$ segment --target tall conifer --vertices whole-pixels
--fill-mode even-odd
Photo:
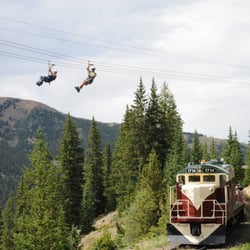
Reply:
[[[147,106],[147,99],[145,93],[145,88],[140,78],[140,82],[135,94],[135,98],[133,104],[131,108],[127,107],[126,112],[124,116],[124,120],[121,126],[120,132],[114,150],[112,163],[111,170],[111,181],[113,189],[115,192],[119,209],[123,209],[127,207],[133,198],[133,193],[134,191],[143,166],[147,159],[148,155],[148,149],[146,137],[147,137],[147,130],[145,122],[145,114]]]
[[[160,95],[160,106],[164,115],[163,123],[165,128],[165,146],[166,144],[165,153],[164,178],[166,183],[170,186],[174,184],[175,180],[175,175],[181,167],[182,168],[185,162],[183,151],[184,149],[184,143],[182,127],[182,120],[177,110],[177,107],[173,96],[167,85],[164,82]]]
[[[167,147],[166,129],[167,129],[165,113],[160,104],[160,98],[157,92],[157,88],[155,83],[153,79],[151,89],[150,98],[146,112],[145,119],[145,125],[147,129],[146,132],[146,141],[148,156],[152,149],[155,149],[161,163],[163,169],[164,162],[165,162]]]
[[[36,135],[36,139],[33,151],[30,157],[31,165],[30,167],[26,168],[24,175],[25,184],[24,187],[30,186],[29,190],[25,188],[23,190],[29,193],[25,195],[19,195],[17,199],[28,197],[33,197],[22,202],[17,200],[17,204],[19,204],[19,211],[18,216],[16,219],[16,232],[14,235],[15,249],[20,250],[27,249],[25,250],[59,249],[69,249],[69,232],[66,227],[63,209],[61,202],[61,188],[60,181],[61,173],[57,167],[53,165],[52,158],[47,146],[44,141],[44,137],[40,130]]]
[[[218,155],[217,153],[216,146],[214,138],[212,138],[212,139],[209,146],[209,151],[210,159],[215,159],[213,160],[218,159]]]
[[[206,161],[210,160],[210,158],[208,150],[207,142],[205,142],[207,141],[203,142],[201,146],[201,150],[202,154],[201,155],[201,159]]]
[[[172,139],[169,151],[167,155],[165,164],[164,169],[164,179],[167,185],[170,186],[174,185],[176,173],[181,169],[182,169],[184,165],[186,162],[186,154],[185,150],[186,150],[184,141],[183,136],[181,123],[177,124],[175,124],[175,128],[174,133],[176,133],[172,135],[175,135]]]
[[[104,212],[104,204],[105,204],[103,195],[102,174],[102,159],[101,140],[101,136],[93,117],[88,137],[88,142],[86,151],[86,155],[84,163],[84,184],[83,189],[82,212],[82,231],[87,232],[91,230],[91,225],[94,218]]]
[[[15,248],[13,234],[14,236],[15,226],[15,197],[13,193],[10,193],[6,206],[3,210],[2,217],[3,225],[2,236],[1,238],[2,244],[0,245],[2,250],[14,250]]]
[[[146,144],[147,142],[145,141],[147,130],[145,122],[145,117],[148,101],[146,94],[145,86],[143,84],[142,79],[140,79],[140,82],[136,92],[135,93],[135,98],[132,105],[131,110],[131,112],[132,116],[130,121],[131,125],[130,129],[132,130],[131,133],[130,139],[135,151],[139,155],[135,156],[137,161],[137,165],[140,166],[139,173],[142,169],[141,170],[141,166],[144,165],[148,156],[148,152],[146,150],[147,145]]]
[[[246,160],[246,168],[243,182],[244,186],[246,186],[250,185],[250,130],[249,132],[249,140],[247,149]]]
[[[230,126],[229,131],[228,139],[226,143],[226,144],[223,149],[222,153],[223,157],[226,162],[231,164],[234,166],[235,174],[235,178],[237,182],[243,183],[244,174],[244,170],[242,168],[243,160],[239,142],[238,141],[236,130],[234,134],[233,135],[232,129]]]
[[[231,158],[233,145],[233,134],[231,126],[230,125],[229,130],[228,138],[226,142],[226,143],[223,148],[222,152],[222,156],[225,162],[229,163],[231,162]]]
[[[195,129],[194,134],[194,136],[192,148],[192,162],[196,164],[199,164],[201,160],[202,155],[202,151],[200,141],[198,132]]]
[[[69,114],[68,114],[65,121],[64,130],[61,140],[60,147],[60,152],[58,158],[63,175],[62,182],[62,197],[65,202],[64,207],[66,221],[70,226],[72,225],[79,226],[81,222],[81,204],[82,196],[83,174],[83,150],[80,145],[79,135],[77,131],[76,124],[72,120]]]
[[[115,194],[111,183],[111,170],[112,156],[110,144],[106,144],[103,151],[103,193],[105,200],[105,212],[109,212],[113,210],[115,210],[116,206]]]
[[[139,169],[137,157],[134,155],[138,155],[134,148],[132,142],[131,144],[131,139],[133,135],[131,128],[132,111],[127,107],[123,123],[121,125],[120,132],[114,150],[111,168],[111,181],[114,193],[115,193],[118,208],[122,210],[126,208],[130,202],[139,174]]]
[[[233,141],[231,155],[230,163],[234,166],[235,172],[235,177],[236,181],[241,183],[242,184],[243,184],[244,174],[244,169],[242,168],[243,162],[242,154],[241,152],[240,143],[238,142],[237,133],[235,132],[233,139]]]
[[[112,168],[112,181],[114,189],[116,192],[119,208],[124,209],[133,200],[135,188],[144,166],[152,149],[155,149],[161,163],[162,169],[163,170],[167,154],[171,149],[175,141],[176,145],[174,147],[178,158],[178,162],[183,161],[182,149],[183,145],[182,130],[182,121],[176,107],[173,96],[165,84],[164,85],[160,94],[157,93],[157,88],[155,82],[153,80],[149,99],[145,96],[145,89],[141,79],[138,88],[135,94],[135,99],[132,106],[127,108],[113,155]]]
[[[182,143],[183,139],[183,133],[182,128],[183,122],[179,113],[175,102],[174,97],[166,83],[164,83],[160,93],[159,99],[160,107],[162,111],[163,117],[162,124],[163,122],[163,128],[165,128],[165,134],[166,156],[167,158],[167,154],[172,150],[170,149],[174,148],[177,150],[178,145],[179,145],[178,152],[176,153],[181,154],[183,147]]]
[[[143,168],[138,187],[135,193],[135,198],[128,210],[128,214],[126,218],[126,227],[125,236],[128,241],[132,242],[140,237],[145,236],[149,232],[151,228],[157,226],[160,215],[160,199],[162,195],[162,182],[160,181],[162,178],[162,168],[160,162],[158,161],[156,151],[153,149],[149,157],[149,161]]]
[[[0,248],[1,250],[2,242],[2,235],[3,227],[2,212],[2,207],[0,203]]]

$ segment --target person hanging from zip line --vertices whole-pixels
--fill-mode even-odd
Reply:
[[[40,86],[44,83],[42,82],[48,82],[50,85],[50,82],[55,80],[57,77],[57,71],[56,69],[52,69],[53,66],[55,66],[55,64],[51,64],[49,63],[48,71],[48,75],[46,76],[40,76],[39,80],[35,83],[39,86]]]
[[[92,83],[97,74],[96,74],[94,65],[89,62],[88,63],[87,71],[88,73],[88,77],[79,85],[81,86],[76,86],[75,88],[78,93],[79,93],[82,88],[86,85],[88,85]]]

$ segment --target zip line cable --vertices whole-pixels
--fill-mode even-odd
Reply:
[[[146,68],[142,67],[135,66],[131,66],[116,64],[107,64],[100,62],[95,62],[98,64],[98,68],[105,72],[117,73],[131,75],[151,75],[149,76],[155,75],[163,77],[167,76],[176,79],[180,79],[185,80],[189,79],[196,80],[209,81],[213,80],[226,81],[250,82],[250,80],[234,79],[226,79],[221,77],[207,76],[196,74],[159,69]],[[44,55],[55,56],[74,62],[74,64],[70,63],[58,62],[55,63],[59,66],[71,68],[82,69],[83,59],[76,58],[67,56],[63,54],[55,53],[50,51],[38,49],[36,48],[24,45],[19,46],[21,44],[11,42],[10,45],[7,40],[0,39],[0,40],[4,41],[0,44],[16,48],[34,53],[38,53]],[[5,56],[14,57],[19,59],[30,60],[30,61],[42,63],[44,59],[25,56],[24,55],[5,52],[4,54]],[[3,56],[3,51],[2,54]]]
[[[143,48],[122,43],[115,42],[97,38],[86,36],[81,35],[70,32],[66,32],[62,30],[52,28],[44,26],[33,24],[26,22],[9,18],[3,17],[0,16],[0,20],[1,19],[12,22],[19,23],[35,27],[41,28],[45,30],[50,30],[54,32],[62,33],[63,34],[67,34],[83,38],[91,39],[97,41],[105,42],[110,44],[114,44],[130,48],[139,49],[140,51],[149,54],[157,56],[163,56],[167,54],[165,53],[157,53],[156,51],[145,48]],[[173,59],[177,59],[183,61],[192,61],[190,62],[198,61],[204,63],[209,63],[201,59],[182,56],[172,53],[167,53],[168,57],[170,56],[174,56],[175,58]],[[72,42],[72,40],[66,39],[57,38],[53,37],[49,37],[31,33],[29,32],[22,32],[24,33],[23,34],[36,36],[43,37],[48,39],[52,39],[61,41],[66,42]],[[83,42],[79,42],[77,43],[84,44],[82,43],[92,46],[104,48],[114,50],[129,52],[131,53],[132,51],[116,48],[104,46]],[[245,67],[232,65],[225,65],[243,70],[249,70],[249,67]],[[3,29],[8,30],[15,32],[17,30],[3,28]],[[249,82],[249,80],[239,80],[239,79],[236,81],[245,81]],[[211,76],[206,75],[205,77],[211,78]],[[198,75],[200,74],[197,74],[190,73],[188,74]],[[227,80],[232,81],[232,78]],[[201,75],[202,78],[205,75]],[[19,31],[18,31],[19,33],[23,33]],[[135,53],[135,51],[132,52]]]
[[[30,23],[22,21],[0,16],[0,20],[1,19],[21,24],[25,24],[26,25],[43,29],[48,30],[55,32],[69,35],[73,36],[90,40],[95,41],[102,42],[110,44],[118,45],[119,46],[126,47],[138,50],[145,52],[149,51],[155,53],[155,51],[150,49],[137,46],[135,46],[123,43],[111,41],[112,40],[107,40],[89,36],[77,34],[72,32],[65,31],[58,29],[44,26]],[[187,57],[176,55],[172,53],[167,53],[170,55],[179,57],[183,58],[187,58]]]
[[[38,28],[45,30],[52,31],[58,33],[64,34],[90,40],[93,41],[116,45],[123,47],[136,50],[137,52],[144,53],[160,57],[164,56],[170,58],[183,61],[199,63],[207,64],[211,64],[211,61],[199,58],[185,56],[169,52],[158,52],[158,51],[147,48],[136,46],[129,44],[114,41],[102,39],[94,37],[78,34],[71,32],[65,31],[58,29],[45,26],[27,22],[10,18],[6,17],[0,16],[0,19],[10,22]],[[123,51],[133,53],[131,52],[135,53],[135,51],[130,51],[127,49],[126,50],[119,48],[110,47],[87,43],[84,43],[91,46],[92,46],[110,49],[113,50]],[[234,65],[226,64],[219,62],[216,63],[219,64],[223,66],[227,66],[244,70],[249,70],[249,67],[243,67],[238,65]],[[62,41],[72,42],[72,40],[64,39],[63,38]],[[47,37],[48,39],[50,39],[61,40],[57,38]],[[23,32],[23,34],[27,34],[31,35],[31,33],[29,32]],[[35,36],[41,36],[41,35],[36,34]],[[42,37],[46,38],[46,37],[47,36],[42,36]],[[84,42],[79,42],[82,43]]]
[[[39,63],[44,64],[44,60],[43,60],[36,58],[32,57],[19,54],[9,52],[3,51],[0,50],[0,55],[11,57],[24,60],[31,61]]]
[[[228,79],[224,77],[219,77],[190,73],[185,72],[173,71],[162,69],[157,68],[157,69],[141,67],[137,66],[130,66],[118,64],[108,64],[101,62],[97,62],[99,69],[103,69],[103,71],[107,72],[129,74],[154,74],[162,76],[174,76],[179,79],[183,79],[187,78],[197,80],[204,80],[209,81],[213,80],[224,81],[250,82],[250,80],[234,79]],[[36,53],[48,56],[62,59],[76,63],[74,65],[67,63],[61,63],[61,66],[72,68],[77,68],[82,69],[83,61],[88,61],[78,58],[72,57],[67,55],[46,50],[37,48],[30,46],[14,42],[9,41],[4,39],[0,39],[0,45],[11,47],[13,48],[31,52],[32,53]],[[10,53],[9,56],[14,57],[21,59],[22,58],[26,60],[30,59],[32,61],[42,63],[42,59],[33,58],[28,56],[16,55]],[[4,56],[8,55],[6,51]],[[56,64],[60,66],[60,62]]]
[[[172,71],[166,72],[158,72],[151,70],[128,69],[122,68],[118,68],[111,66],[102,65],[98,65],[98,69],[99,69],[103,72],[119,74],[132,75],[136,76],[141,75],[147,75],[151,76],[156,74],[158,76],[162,78],[166,77],[166,76],[171,79],[188,80],[186,79],[208,81],[214,80],[225,81],[239,81],[250,82],[250,81],[244,80],[229,79],[215,78],[208,78],[189,75],[185,73],[181,74],[180,72],[170,72]],[[20,54],[12,53],[4,51],[0,51],[0,55],[11,57],[24,60],[40,63],[40,64],[44,64],[44,59],[32,57]],[[83,69],[82,64],[76,64],[60,62],[55,61],[56,65],[62,67],[78,69]]]
[[[18,33],[24,35],[30,36],[43,38],[63,42],[77,43],[82,46],[82,45],[86,45],[99,48],[107,49],[124,52],[131,53],[139,53],[135,51],[131,51],[127,49],[124,49],[111,47],[88,43],[87,42],[70,40],[71,39],[60,38],[49,36],[42,35],[40,34],[36,34],[29,32],[25,32],[18,30],[6,28],[0,27],[1,30],[9,31],[11,32]],[[149,53],[151,54],[149,55],[160,56],[160,54],[153,53]]]

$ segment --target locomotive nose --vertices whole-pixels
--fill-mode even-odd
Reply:
[[[216,187],[212,184],[206,184],[200,185],[192,184],[194,185],[188,184],[190,185],[183,185],[182,190],[183,192],[194,206],[197,210],[199,209],[202,204],[203,201],[214,192],[215,188]]]

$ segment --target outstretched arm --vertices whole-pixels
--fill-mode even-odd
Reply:
[[[54,73],[52,70],[52,67],[56,65],[54,64],[52,64],[50,65],[48,70],[51,75],[55,74]]]
[[[88,63],[87,71],[90,72],[90,67],[94,65],[95,64],[93,64],[89,62]]]
[[[55,66],[55,64],[51,64],[48,69],[49,73],[53,74],[52,69],[53,66]]]

